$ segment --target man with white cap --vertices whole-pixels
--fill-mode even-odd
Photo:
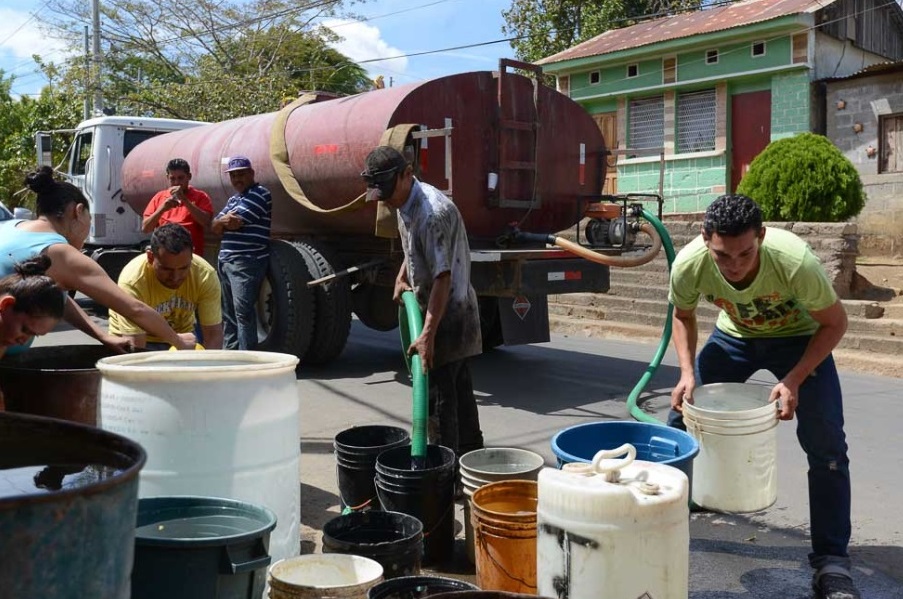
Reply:
[[[224,339],[223,348],[228,349],[253,350],[257,345],[257,326],[256,305],[260,287],[269,265],[269,245],[272,209],[271,193],[255,181],[255,174],[249,159],[244,156],[234,156],[229,161],[225,170],[236,193],[230,197],[222,211],[212,220],[211,229],[214,235],[222,236],[217,268],[222,288]]]

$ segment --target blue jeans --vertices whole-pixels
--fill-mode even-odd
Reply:
[[[837,565],[849,571],[850,561],[847,551],[851,532],[851,491],[847,445],[845,439],[841,387],[833,359],[830,355],[816,368],[799,388],[799,401],[797,411],[797,437],[809,463],[808,477],[811,541],[813,551],[809,555],[810,565],[817,570],[827,565]],[[766,369],[780,380],[796,365],[810,341],[810,336],[774,338],[742,339],[727,335],[716,328],[698,355],[696,361],[696,377],[698,385],[720,382],[744,382],[758,370]],[[680,413],[672,410],[667,424],[686,430]]]
[[[254,350],[258,344],[257,327],[257,301],[261,284],[268,268],[268,259],[249,259],[240,257],[218,262],[218,273],[222,289],[222,304],[224,335],[223,348],[228,349]]]

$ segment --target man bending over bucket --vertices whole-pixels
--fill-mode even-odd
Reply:
[[[847,550],[851,531],[851,492],[840,383],[831,353],[847,330],[847,316],[822,265],[806,243],[789,231],[763,227],[761,209],[750,198],[740,195],[723,195],[706,209],[701,235],[680,251],[672,268],[669,299],[674,305],[673,337],[682,375],[672,394],[669,425],[684,429],[681,412],[683,401],[691,402],[696,383],[743,382],[761,368],[769,371],[780,380],[771,391],[771,400],[780,402],[779,418],[790,421],[797,415],[797,437],[807,456],[812,551],[808,558],[815,571],[812,586],[824,599],[860,599],[851,577]],[[700,296],[721,309],[714,332],[694,359],[698,332],[695,312]]]

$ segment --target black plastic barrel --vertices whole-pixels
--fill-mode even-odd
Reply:
[[[139,501],[135,541],[135,554],[131,599],[258,599],[262,597],[266,582],[266,570],[271,561],[268,551],[270,532],[276,527],[276,515],[266,507],[224,498],[184,496],[143,498]]]
[[[368,593],[368,599],[416,599],[454,591],[479,591],[478,587],[467,582],[449,578],[430,576],[413,576],[391,579],[380,583],[371,588]]]
[[[408,514],[420,520],[423,525],[424,545],[423,563],[428,565],[445,562],[452,557],[454,546],[454,494],[456,457],[454,451],[444,446],[428,445],[425,468],[413,470],[410,447],[399,447],[383,452],[377,457],[375,484],[382,509]]]
[[[423,527],[421,522],[413,516],[396,512],[368,511],[350,513],[332,519],[323,526],[323,553],[337,553],[358,555],[375,560],[383,566],[385,579],[419,575],[423,552]]]
[[[6,357],[0,362],[0,386],[3,390],[7,411],[68,420],[93,426],[97,426],[98,408],[98,391],[101,377],[96,365],[98,360],[116,353],[102,345],[69,345],[32,348],[24,352]]]
[[[0,598],[79,599],[94,597],[108,599],[128,599],[130,593],[129,576],[132,571],[139,471],[145,463],[145,453],[139,445],[121,436],[92,427],[46,418],[0,412],[0,573]]]
[[[397,447],[410,445],[410,437],[407,431],[401,428],[381,425],[368,425],[347,429],[337,434],[334,439],[334,444],[337,467],[337,481],[342,507],[357,510],[379,508],[374,485],[375,467],[377,456],[383,451]]]

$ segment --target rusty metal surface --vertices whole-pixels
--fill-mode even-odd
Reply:
[[[128,599],[134,548],[134,534],[137,509],[138,475],[146,460],[145,452],[135,443],[106,431],[56,420],[16,414],[0,413],[0,469],[57,464],[93,464],[111,467],[122,471],[109,478],[77,488],[50,492],[0,497],[0,598],[84,599],[88,597]]]
[[[735,28],[789,15],[814,12],[824,7],[827,3],[816,0],[748,0],[718,7],[652,20],[628,27],[611,30],[566,50],[538,61],[539,64],[548,65],[564,61],[606,54],[656,43]]]
[[[604,175],[604,139],[590,117],[578,104],[551,89],[540,86],[538,97],[537,194],[542,207],[534,209],[493,208],[487,181],[489,172],[499,172],[498,85],[496,73],[472,72],[297,107],[286,123],[286,136],[292,170],[306,196],[320,208],[332,208],[346,204],[366,189],[359,175],[368,152],[378,144],[384,130],[399,124],[416,123],[432,129],[444,128],[446,119],[452,119],[452,155],[453,199],[461,211],[471,237],[493,237],[503,232],[508,223],[526,218],[523,228],[548,231],[564,230],[578,219],[581,197],[599,193]],[[162,135],[142,143],[129,154],[123,168],[123,194],[134,210],[141,211],[160,186],[162,168],[171,156],[186,158],[194,169],[192,184],[210,193],[215,211],[221,208],[232,191],[222,166],[222,159],[237,153],[251,158],[258,182],[269,188],[274,198],[273,236],[354,234],[373,236],[375,206],[369,205],[351,215],[318,215],[295,202],[282,189],[269,160],[270,130],[277,112],[232,120]],[[507,118],[519,121],[529,120],[535,112],[532,81],[516,74],[505,77]],[[422,180],[448,190],[444,167],[446,158],[444,139],[432,138],[421,158]],[[507,136],[507,155],[519,157],[534,153],[529,136]],[[533,177],[513,176],[507,187],[522,197],[532,197]],[[585,145],[586,164],[581,185],[579,173],[580,143]]]

